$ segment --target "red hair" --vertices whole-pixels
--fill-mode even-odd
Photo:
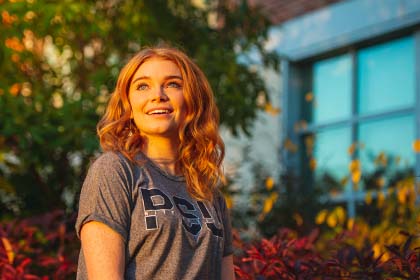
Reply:
[[[219,113],[210,84],[202,71],[189,57],[179,50],[165,47],[155,47],[153,48],[144,48],[131,58],[121,71],[118,78],[116,87],[109,101],[104,115],[97,125],[97,131],[102,149],[106,151],[118,151],[134,162],[136,156],[141,150],[143,140],[139,133],[129,134],[133,129],[137,129],[131,119],[131,107],[128,96],[131,81],[138,68],[147,60],[153,58],[159,58],[171,61],[179,67],[183,81],[183,93],[185,101],[186,118],[179,131],[180,144],[178,154],[177,165],[185,177],[188,191],[193,197],[199,200],[212,200],[215,190],[220,183],[225,181],[221,166],[224,156],[224,144],[219,134],[218,128],[219,122]]]

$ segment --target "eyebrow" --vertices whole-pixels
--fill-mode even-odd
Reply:
[[[170,76],[165,76],[164,79],[167,80],[174,79],[178,79],[182,81],[183,81],[182,77],[177,75],[168,75]],[[132,81],[132,84],[140,80],[147,79],[145,80],[150,79],[152,78],[149,76],[141,76]]]

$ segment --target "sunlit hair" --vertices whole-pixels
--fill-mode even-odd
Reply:
[[[119,75],[116,87],[109,101],[104,115],[97,125],[97,132],[99,136],[101,148],[105,151],[118,151],[134,162],[137,154],[141,151],[143,141],[131,117],[131,108],[128,95],[132,79],[138,68],[147,60],[153,58],[159,58],[171,61],[179,67],[183,81],[183,92],[185,103],[186,116],[184,122],[181,126],[179,132],[180,145],[177,166],[183,173],[186,179],[188,193],[198,200],[212,200],[215,190],[224,179],[223,172],[221,166],[224,156],[224,144],[218,132],[219,114],[209,82],[202,71],[189,57],[179,50],[166,47],[155,47],[153,48],[145,48],[140,51],[124,66]],[[135,131],[131,136],[130,131]]]

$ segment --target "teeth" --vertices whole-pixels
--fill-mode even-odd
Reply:
[[[159,109],[157,110],[155,110],[148,112],[148,115],[157,114],[167,114],[171,112],[169,110],[165,110]]]

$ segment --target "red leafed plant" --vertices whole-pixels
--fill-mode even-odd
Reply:
[[[385,246],[390,258],[384,258],[383,254],[375,256],[374,249],[367,238],[361,248],[351,244],[351,240],[358,231],[341,232],[334,238],[328,240],[321,253],[315,244],[319,241],[319,230],[314,230],[306,237],[297,237],[290,229],[281,229],[278,234],[270,239],[263,239],[251,245],[243,243],[239,239],[235,240],[236,246],[243,251],[235,260],[235,271],[238,279],[248,280],[253,279],[265,280],[274,279],[296,280],[311,279],[396,279],[420,279],[420,247],[412,248],[412,241],[417,237],[404,231],[400,233],[407,237],[402,245]]]
[[[318,273],[317,270],[320,266],[322,259],[316,252],[313,247],[316,239],[318,238],[319,232],[316,228],[309,235],[301,238],[297,238],[294,232],[288,229],[281,229],[278,234],[270,239],[263,239],[258,243],[251,245],[247,245],[238,241],[236,242],[245,252],[245,256],[240,256],[236,258],[235,272],[239,279],[309,279]]]
[[[387,249],[391,252],[392,256],[387,262],[386,264],[391,272],[391,276],[395,277],[399,277],[401,279],[420,279],[420,246],[413,249],[410,249],[411,244],[415,238],[415,236],[405,231],[401,231],[400,234],[405,235],[407,238],[406,242],[400,246],[396,245],[386,246]]]
[[[74,279],[76,268],[77,249],[79,245],[72,226],[74,217],[66,218],[63,211],[57,210],[38,217],[27,218],[20,221],[16,220],[0,224],[0,279],[8,280],[17,279],[40,279],[44,280],[51,279]]]
[[[418,242],[418,236],[404,231],[400,231],[401,241],[382,246],[384,250],[375,254],[375,248],[369,239],[369,235],[363,236],[362,231],[356,227],[351,230],[340,230],[335,237],[322,238],[318,229],[314,229],[310,234],[299,237],[294,230],[284,228],[279,230],[275,236],[250,243],[241,240],[237,231],[234,231],[235,265],[235,271],[238,280],[242,279],[246,280],[257,279],[263,280],[278,279],[290,280],[321,279],[420,279],[420,248],[415,246]],[[75,215],[68,217],[61,211],[55,211],[41,216],[7,222],[3,222],[0,226],[0,280],[25,279],[37,279],[41,280],[56,279],[75,279],[77,256],[80,246],[73,229]],[[357,245],[356,238],[363,241],[362,246]]]

